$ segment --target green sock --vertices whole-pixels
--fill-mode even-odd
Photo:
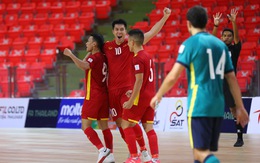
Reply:
[[[212,154],[209,155],[204,159],[204,163],[220,163],[219,159]]]

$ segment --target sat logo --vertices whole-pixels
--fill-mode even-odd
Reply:
[[[170,126],[183,126],[184,119],[182,119],[180,118],[183,113],[183,105],[181,100],[178,100],[175,105],[175,109],[174,112],[172,112],[169,119],[170,123]]]

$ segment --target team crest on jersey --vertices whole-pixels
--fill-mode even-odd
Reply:
[[[129,45],[126,44],[122,47],[125,47]]]
[[[114,48],[112,47],[108,47],[109,50],[112,50]]]
[[[179,48],[178,52],[179,54],[183,53],[183,52],[185,48],[186,47],[182,44]]]

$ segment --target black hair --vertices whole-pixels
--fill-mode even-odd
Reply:
[[[125,28],[127,28],[127,24],[125,20],[121,19],[116,19],[118,20],[114,20],[112,23],[112,28],[113,30],[116,24],[121,24],[125,26]]]
[[[143,45],[144,39],[144,33],[139,29],[133,29],[128,32],[129,37],[133,37],[134,41],[138,43],[139,45]]]
[[[186,15],[187,20],[190,21],[193,27],[202,29],[206,27],[207,22],[208,18],[206,9],[201,6],[197,5],[189,9]]]
[[[97,42],[97,45],[100,51],[102,51],[104,43],[104,39],[102,35],[97,33],[94,33],[89,35],[92,36],[94,41]]]
[[[225,28],[222,32],[222,36],[223,35],[225,31],[228,31],[232,33],[232,36],[234,36],[234,34],[233,30],[229,28]]]

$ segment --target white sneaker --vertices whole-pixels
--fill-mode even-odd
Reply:
[[[103,163],[103,162],[105,159],[110,153],[110,149],[104,147],[99,150],[99,154],[97,163]]]
[[[142,161],[145,162],[143,163],[150,162],[152,159],[147,150],[143,150],[141,153],[142,157]]]
[[[115,159],[113,153],[110,153],[105,159],[103,162],[104,163],[115,163]]]

